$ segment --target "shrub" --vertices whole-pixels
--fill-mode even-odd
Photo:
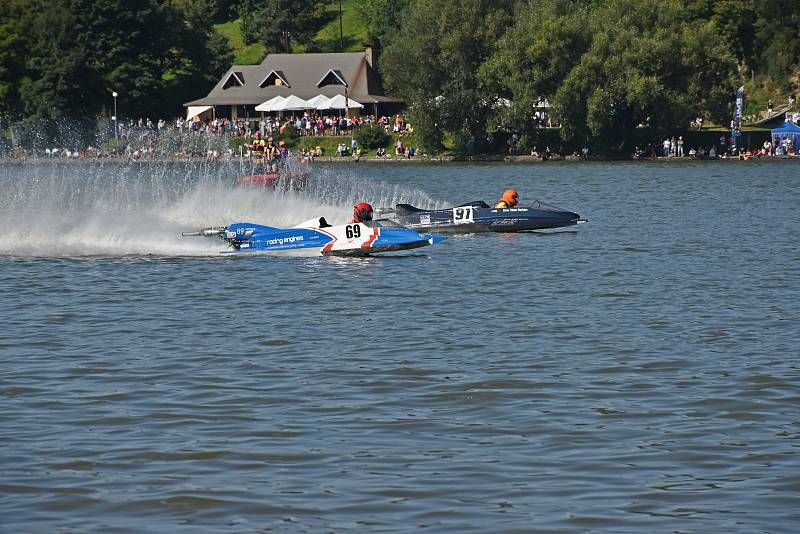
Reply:
[[[385,147],[389,141],[389,137],[381,125],[374,125],[369,127],[364,126],[354,131],[353,136],[362,149],[373,149],[383,147]]]
[[[284,129],[280,137],[288,143],[286,144],[292,143],[297,140],[301,136],[299,131],[294,124],[290,123]]]

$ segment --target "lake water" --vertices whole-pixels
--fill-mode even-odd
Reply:
[[[307,193],[298,195],[232,189],[237,169],[223,165],[0,165],[0,512],[3,532],[329,532],[609,532],[794,533],[800,524],[800,250],[800,165],[792,162],[705,162],[496,165],[318,165]],[[545,233],[452,236],[442,244],[393,257],[362,259],[268,256],[220,257],[218,240],[180,238],[181,231],[245,220],[282,226],[322,215],[343,222],[356,199],[387,207],[399,201],[431,207],[482,199],[493,203],[509,185],[519,189],[522,203],[533,198],[579,212],[589,224]]]

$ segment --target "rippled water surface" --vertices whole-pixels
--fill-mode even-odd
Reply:
[[[421,529],[430,532],[796,532],[800,521],[800,349],[798,329],[800,165],[791,162],[757,163],[720,162],[699,164],[372,165],[318,166],[304,195],[235,190],[230,184],[238,171],[232,167],[31,165],[0,167],[0,475],[0,513],[4,532],[397,532]],[[579,212],[590,223],[566,230],[512,235],[464,235],[397,257],[354,259],[273,256],[219,257],[215,240],[180,238],[181,231],[242,220],[287,226],[320,215],[342,222],[356,199],[387,206],[402,201],[431,207],[482,199],[493,202],[508,185],[518,187],[523,201],[534,198]]]

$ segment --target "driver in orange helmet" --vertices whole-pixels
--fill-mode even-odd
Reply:
[[[350,222],[351,224],[358,223],[362,223],[367,222],[372,220],[373,214],[373,209],[371,205],[367,203],[363,202],[354,205],[354,211],[353,218]]]
[[[512,208],[516,206],[518,202],[518,194],[516,189],[507,189],[503,194],[500,200],[496,206],[496,208]]]

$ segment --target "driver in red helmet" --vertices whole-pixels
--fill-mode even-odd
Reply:
[[[496,206],[496,208],[512,208],[516,206],[518,202],[518,192],[514,189],[507,189],[503,194],[500,200]]]
[[[373,209],[371,205],[365,202],[362,202],[354,205],[354,209],[353,218],[350,222],[351,224],[358,223],[362,223],[372,221],[373,213]]]

